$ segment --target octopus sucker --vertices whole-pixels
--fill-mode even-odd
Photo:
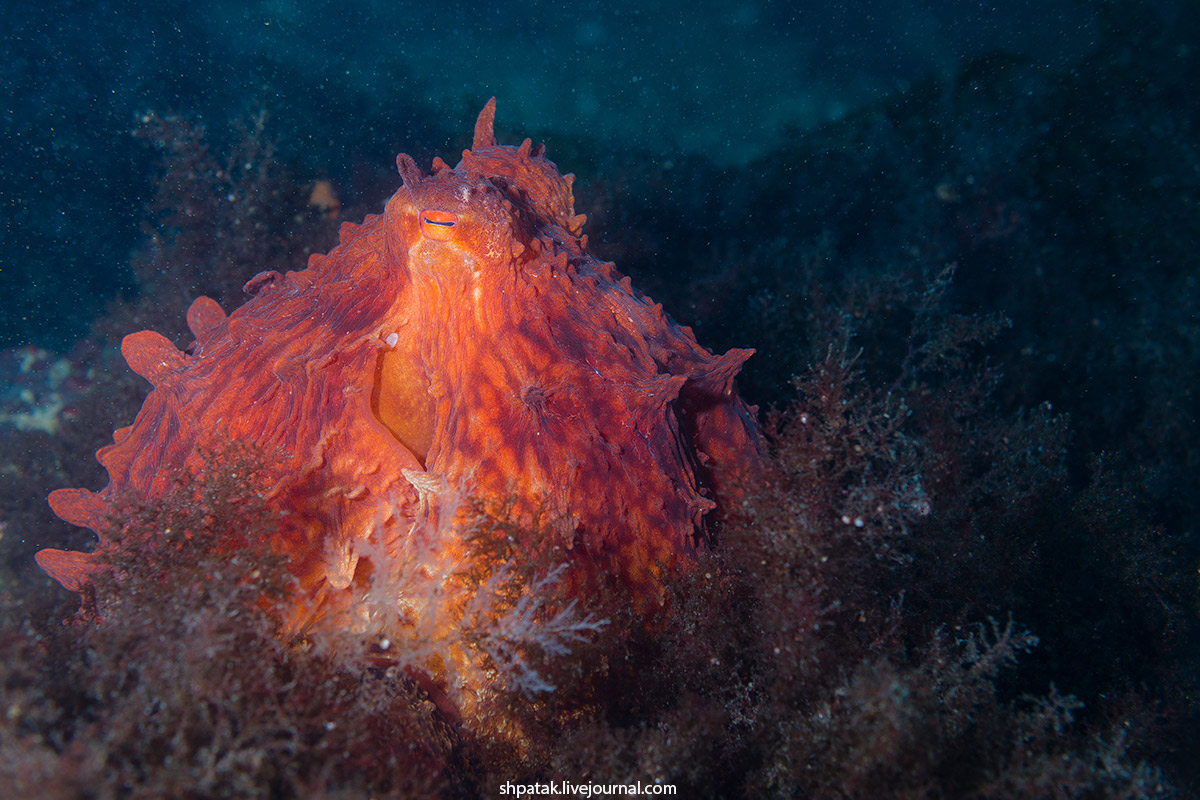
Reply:
[[[347,607],[382,561],[408,558],[414,537],[447,535],[435,518],[444,492],[462,491],[528,518],[552,519],[575,588],[618,585],[650,607],[660,603],[663,576],[691,564],[716,517],[738,504],[764,453],[755,411],[736,392],[736,375],[754,351],[735,349],[718,357],[610,264],[593,256],[572,193],[574,175],[564,175],[529,138],[516,147],[496,143],[494,97],[476,119],[472,146],[454,167],[436,158],[428,175],[405,153],[395,160],[402,183],[380,214],[342,225],[333,251],[309,257],[306,270],[253,275],[245,286],[248,302],[228,314],[210,298],[196,298],[186,314],[194,342],[182,351],[152,330],[130,334],[121,347],[129,367],[154,386],[134,421],[97,454],[110,479],[100,492],[63,488],[49,497],[55,514],[101,535],[95,554],[43,549],[36,558],[44,570],[70,590],[80,591],[114,545],[106,526],[131,502],[151,503],[169,490],[171,477],[197,470],[227,442],[240,442],[268,453],[265,500],[279,517],[277,549],[288,556],[298,583],[293,620],[317,625],[326,606]]]

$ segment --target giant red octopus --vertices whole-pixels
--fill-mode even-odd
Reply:
[[[305,625],[364,586],[372,559],[402,557],[405,548],[369,545],[380,526],[417,536],[446,488],[467,486],[473,496],[507,502],[513,513],[554,520],[551,531],[571,571],[624,587],[647,606],[660,599],[663,576],[692,563],[716,516],[740,501],[762,455],[762,441],[754,413],[735,389],[735,377],[753,350],[736,349],[717,357],[589,249],[583,215],[574,213],[573,183],[527,138],[519,147],[496,144],[493,97],[477,118],[472,146],[454,169],[438,158],[427,175],[404,153],[396,159],[402,183],[381,214],[341,226],[339,243],[328,255],[314,255],[302,271],[258,274],[246,286],[250,299],[228,316],[211,298],[197,298],[186,315],[195,342],[182,351],[153,330],[127,335],[120,350],[131,369],[154,385],[133,423],[96,454],[111,479],[102,492],[61,488],[48,498],[57,516],[100,535],[95,553],[42,549],[37,563],[67,589],[81,591],[120,535],[119,510],[131,498],[150,503],[227,441],[241,441],[270,455],[267,501],[280,518],[275,549],[286,555],[297,589],[291,624]]]

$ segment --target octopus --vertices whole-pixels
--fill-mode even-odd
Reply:
[[[275,548],[286,555],[297,587],[295,620],[310,620],[363,587],[373,557],[403,557],[402,541],[383,554],[366,544],[381,525],[416,536],[446,487],[469,485],[472,494],[509,503],[518,515],[536,512],[553,519],[552,535],[575,573],[603,577],[652,605],[665,575],[693,561],[717,516],[739,501],[764,452],[755,410],[739,397],[734,380],[752,349],[713,354],[589,248],[584,215],[574,213],[573,183],[528,139],[518,146],[499,145],[494,136],[495,98],[478,115],[472,145],[453,169],[437,157],[428,175],[403,153],[396,160],[402,183],[381,214],[341,226],[338,246],[300,271],[260,273],[247,283],[248,302],[228,315],[211,298],[196,298],[186,315],[194,342],[183,351],[154,331],[132,333],[120,345],[128,367],[154,385],[132,424],[114,432],[114,442],[96,454],[110,477],[104,490],[58,489],[48,499],[60,518],[98,533],[95,553],[45,549],[36,554],[38,565],[67,589],[81,592],[112,546],[119,497],[151,502],[222,442],[241,441],[272,454],[268,502],[280,517]]]

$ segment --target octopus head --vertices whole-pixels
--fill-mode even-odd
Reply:
[[[459,164],[453,169],[439,158],[434,160],[431,173],[425,175],[407,154],[398,155],[397,167],[405,183],[388,202],[385,215],[391,261],[407,269],[412,279],[461,277],[517,265],[541,249],[537,245],[580,238],[585,216],[573,214],[573,175],[561,175],[555,165],[544,157],[544,149],[527,139],[518,147],[497,145],[493,134],[494,98],[482,111],[477,122],[472,150],[465,151]]]
[[[462,280],[510,265],[520,258],[532,234],[532,226],[520,206],[511,202],[502,189],[487,177],[462,170],[438,169],[431,175],[423,175],[407,155],[401,155],[398,160],[405,183],[388,202],[385,214],[389,249],[393,262],[404,266],[412,279]]]

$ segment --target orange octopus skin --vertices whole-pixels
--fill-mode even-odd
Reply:
[[[733,379],[753,350],[734,350],[717,357],[631,286],[630,280],[589,253],[583,215],[573,213],[572,182],[527,139],[518,147],[496,145],[493,97],[477,118],[473,144],[453,170],[438,158],[427,176],[403,153],[396,160],[403,182],[380,216],[368,216],[362,225],[342,224],[339,246],[298,272],[261,274],[246,285],[253,298],[227,317],[212,299],[197,298],[186,316],[195,341],[185,354],[156,332],[144,331],[125,337],[121,350],[130,367],[154,386],[134,422],[96,455],[111,477],[105,490],[59,489],[48,500],[59,517],[102,534],[96,554],[47,549],[36,556],[42,568],[69,590],[80,590],[110,543],[102,535],[119,497],[152,500],[223,440],[243,440],[279,457],[270,469],[269,503],[282,515],[277,548],[286,553],[299,587],[298,616],[307,616],[363,581],[360,557],[373,530],[382,523],[413,531],[429,512],[428,492],[465,483],[480,498],[516,498],[519,510],[540,509],[559,521],[553,531],[573,568],[623,582],[637,597],[652,598],[663,574],[691,559],[717,504],[732,504],[763,453],[754,411],[737,394]]]

